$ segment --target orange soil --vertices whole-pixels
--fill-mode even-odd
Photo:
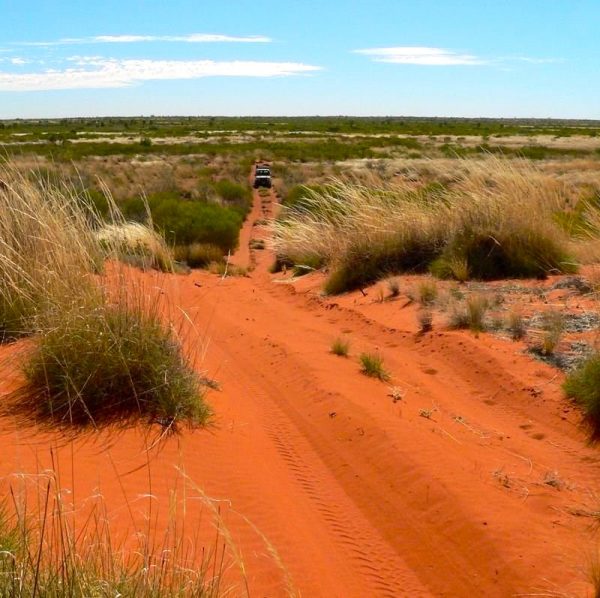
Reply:
[[[561,373],[522,354],[520,345],[490,336],[448,331],[436,325],[429,335],[417,335],[414,310],[397,301],[367,302],[359,292],[328,300],[318,295],[319,274],[291,283],[284,276],[267,274],[272,258],[268,251],[247,251],[247,240],[266,235],[254,222],[263,216],[260,196],[255,192],[255,206],[242,234],[243,248],[231,260],[239,266],[256,265],[248,277],[223,278],[196,270],[188,277],[163,276],[162,281],[171,299],[185,309],[208,343],[202,368],[219,381],[223,391],[208,394],[217,416],[215,429],[181,433],[147,453],[148,440],[141,431],[130,430],[112,438],[108,433],[65,441],[47,434],[4,426],[0,474],[16,485],[15,472],[35,473],[60,466],[61,486],[74,490],[74,503],[100,490],[115,520],[125,525],[151,504],[166,511],[174,487],[182,494],[182,471],[217,504],[245,563],[251,596],[283,596],[295,590],[303,596],[506,596],[558,591],[581,596],[586,589],[585,570],[593,543],[589,519],[572,515],[570,509],[584,505],[597,511],[593,498],[600,489],[599,452],[587,445],[576,414],[560,393]],[[357,358],[361,351],[379,351],[393,378],[388,385],[360,374]],[[351,339],[350,357],[346,359],[328,353],[332,340],[342,334]],[[402,399],[394,402],[389,392],[392,385],[401,389]],[[241,584],[233,595],[245,595]]]

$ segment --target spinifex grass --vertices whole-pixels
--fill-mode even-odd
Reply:
[[[332,343],[330,351],[334,354],[338,356],[347,357],[349,353],[350,342],[346,339],[341,338],[337,337]]]
[[[171,322],[167,322],[154,293],[120,274],[104,277],[99,276],[106,258],[116,262],[123,252],[121,235],[107,235],[100,244],[96,232],[99,223],[89,205],[66,182],[50,187],[42,181],[25,177],[7,167],[0,175],[3,181],[0,191],[0,328],[8,335],[35,333],[23,358],[24,386],[12,393],[12,399],[3,408],[44,419],[51,424],[100,425],[113,422],[126,423],[137,417],[173,428],[183,421],[193,424],[205,424],[210,411],[202,400],[201,386],[182,349]],[[124,224],[113,208],[115,224]]]
[[[147,523],[131,521],[132,530],[114,525],[114,513],[109,512],[101,493],[87,499],[84,506],[68,503],[68,497],[73,496],[51,473],[33,477],[41,482],[36,489],[11,486],[9,497],[0,506],[0,596],[15,598],[61,598],[67,596],[74,598],[128,596],[140,598],[179,597],[217,598],[231,593],[234,575],[228,575],[229,582],[223,581],[227,570],[236,565],[241,575],[241,583],[247,588],[243,566],[221,520],[215,521],[217,532],[206,537],[206,547],[196,532],[191,537],[186,530],[208,527],[202,520],[202,514],[191,523],[189,507],[173,493],[169,507],[168,521],[165,527],[159,527],[150,508],[146,514]],[[195,500],[206,501],[205,496],[194,496]]]
[[[555,222],[555,213],[563,209],[569,199],[568,188],[524,162],[517,168],[507,160],[488,158],[482,161],[462,161],[463,171],[452,186],[432,189],[405,181],[364,185],[338,180],[320,190],[308,190],[302,204],[283,209],[282,214],[273,224],[273,246],[280,259],[300,263],[309,258],[328,266],[330,274],[325,286],[326,293],[337,293],[362,286],[394,272],[431,270],[437,276],[464,280],[468,278],[484,279],[508,277],[542,277],[551,272],[572,272],[576,268],[569,254],[571,246],[568,236]]]
[[[206,423],[211,411],[203,400],[203,389],[196,374],[187,363],[178,339],[172,329],[163,325],[158,311],[140,298],[111,303],[99,293],[96,300],[74,305],[59,314],[48,314],[54,323],[37,339],[24,365],[26,385],[19,393],[21,407],[36,417],[58,424],[99,427],[108,423],[125,424],[138,419],[175,428],[182,421],[196,426]]]
[[[376,378],[382,381],[387,381],[391,378],[389,372],[384,368],[383,359],[380,355],[369,353],[362,353],[359,358],[361,365],[361,372],[367,376]]]
[[[89,209],[73,189],[65,185],[61,187],[49,186],[45,180],[27,177],[9,165],[4,165],[0,170],[1,185],[0,190],[0,330],[6,339],[35,331],[37,314],[83,286],[90,285],[90,274],[102,267],[102,254],[94,236],[94,228],[97,223],[93,210]]]
[[[596,442],[600,441],[600,354],[596,353],[586,360],[579,368],[568,374],[563,386],[566,395],[571,398],[582,407],[584,414],[584,418],[590,429],[592,441]]]

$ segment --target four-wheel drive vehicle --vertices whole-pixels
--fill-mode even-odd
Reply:
[[[253,187],[256,189],[262,187],[271,188],[272,184],[271,177],[271,172],[269,166],[260,164],[257,164],[255,170],[255,177]]]

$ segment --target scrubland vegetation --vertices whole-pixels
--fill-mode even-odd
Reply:
[[[557,215],[568,209],[571,198],[566,187],[524,164],[518,169],[508,162],[490,157],[486,161],[463,164],[466,171],[451,184],[418,186],[404,181],[372,185],[338,181],[323,190],[308,190],[302,202],[285,210],[273,226],[274,234],[273,245],[279,259],[291,262],[326,265],[330,271],[325,290],[333,294],[363,286],[385,275],[401,272],[430,272],[442,278],[467,279],[488,279],[524,277],[543,277],[549,273],[572,272],[577,268],[572,239],[556,221]]]
[[[183,318],[175,317],[169,304],[129,266],[180,273],[182,264],[205,268],[219,276],[248,274],[224,258],[238,247],[239,232],[252,204],[248,176],[256,159],[271,161],[281,213],[270,225],[277,265],[290,266],[296,276],[319,268],[326,273],[325,292],[336,295],[387,278],[369,298],[376,308],[414,309],[418,341],[426,343],[435,336],[422,337],[434,328],[493,331],[520,342],[524,351],[553,365],[564,344],[566,321],[549,306],[532,334],[535,316],[501,304],[481,282],[520,278],[542,279],[553,274],[570,274],[600,260],[600,129],[597,123],[554,121],[498,121],[459,119],[349,119],[343,118],[215,119],[101,119],[2,123],[0,141],[12,157],[0,175],[0,324],[4,342],[19,342],[19,386],[3,408],[26,421],[71,430],[158,423],[161,432],[209,423],[212,412],[203,399],[207,381],[198,377]],[[39,595],[220,595],[220,561],[190,558],[177,537],[166,537],[164,543],[144,537],[133,551],[116,545],[101,517],[88,519],[94,526],[75,532],[69,520],[27,520],[15,505],[0,514],[0,595],[30,596]],[[596,351],[566,368],[565,394],[581,406],[593,440],[600,440],[599,356]],[[379,353],[358,353],[354,371],[387,382],[391,375]],[[350,341],[342,335],[325,348],[341,358],[350,355]],[[61,514],[50,486],[41,510]],[[396,276],[415,273],[427,274],[414,284]],[[265,241],[252,237],[252,250],[264,249]],[[396,386],[391,393],[394,403],[404,398]],[[434,410],[421,409],[418,415],[430,419]],[[395,379],[401,376],[389,353]]]

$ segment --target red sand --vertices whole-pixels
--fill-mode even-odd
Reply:
[[[586,435],[578,426],[578,415],[560,393],[561,373],[522,354],[519,345],[490,336],[436,329],[425,336],[416,335],[414,314],[395,301],[378,304],[362,302],[360,292],[328,300],[318,296],[319,274],[289,285],[266,271],[273,257],[266,251],[247,251],[247,241],[265,235],[253,222],[262,216],[259,194],[242,236],[244,248],[231,260],[238,265],[256,265],[248,277],[224,279],[199,270],[186,277],[163,277],[168,294],[187,312],[208,344],[203,366],[223,387],[207,396],[216,411],[216,427],[168,439],[148,455],[143,433],[131,429],[108,442],[109,433],[63,442],[51,462],[50,447],[60,444],[59,439],[30,430],[10,431],[9,422],[3,424],[1,476],[60,466],[61,486],[75,491],[75,502],[88,498],[98,487],[117,523],[124,525],[152,504],[166,511],[174,487],[183,496],[182,472],[217,503],[244,561],[251,596],[282,596],[294,592],[308,597],[423,596],[503,596],[556,592],[583,595],[589,555],[595,546],[589,518],[575,517],[568,509],[584,505],[597,511],[593,498],[600,489],[599,451],[586,445]],[[359,373],[358,353],[379,350],[393,379],[387,385]],[[350,357],[346,359],[328,353],[332,340],[343,333],[351,339]],[[399,387],[403,398],[395,403],[389,395],[391,385]],[[200,493],[192,487],[187,500]],[[245,595],[242,585],[233,594]]]

